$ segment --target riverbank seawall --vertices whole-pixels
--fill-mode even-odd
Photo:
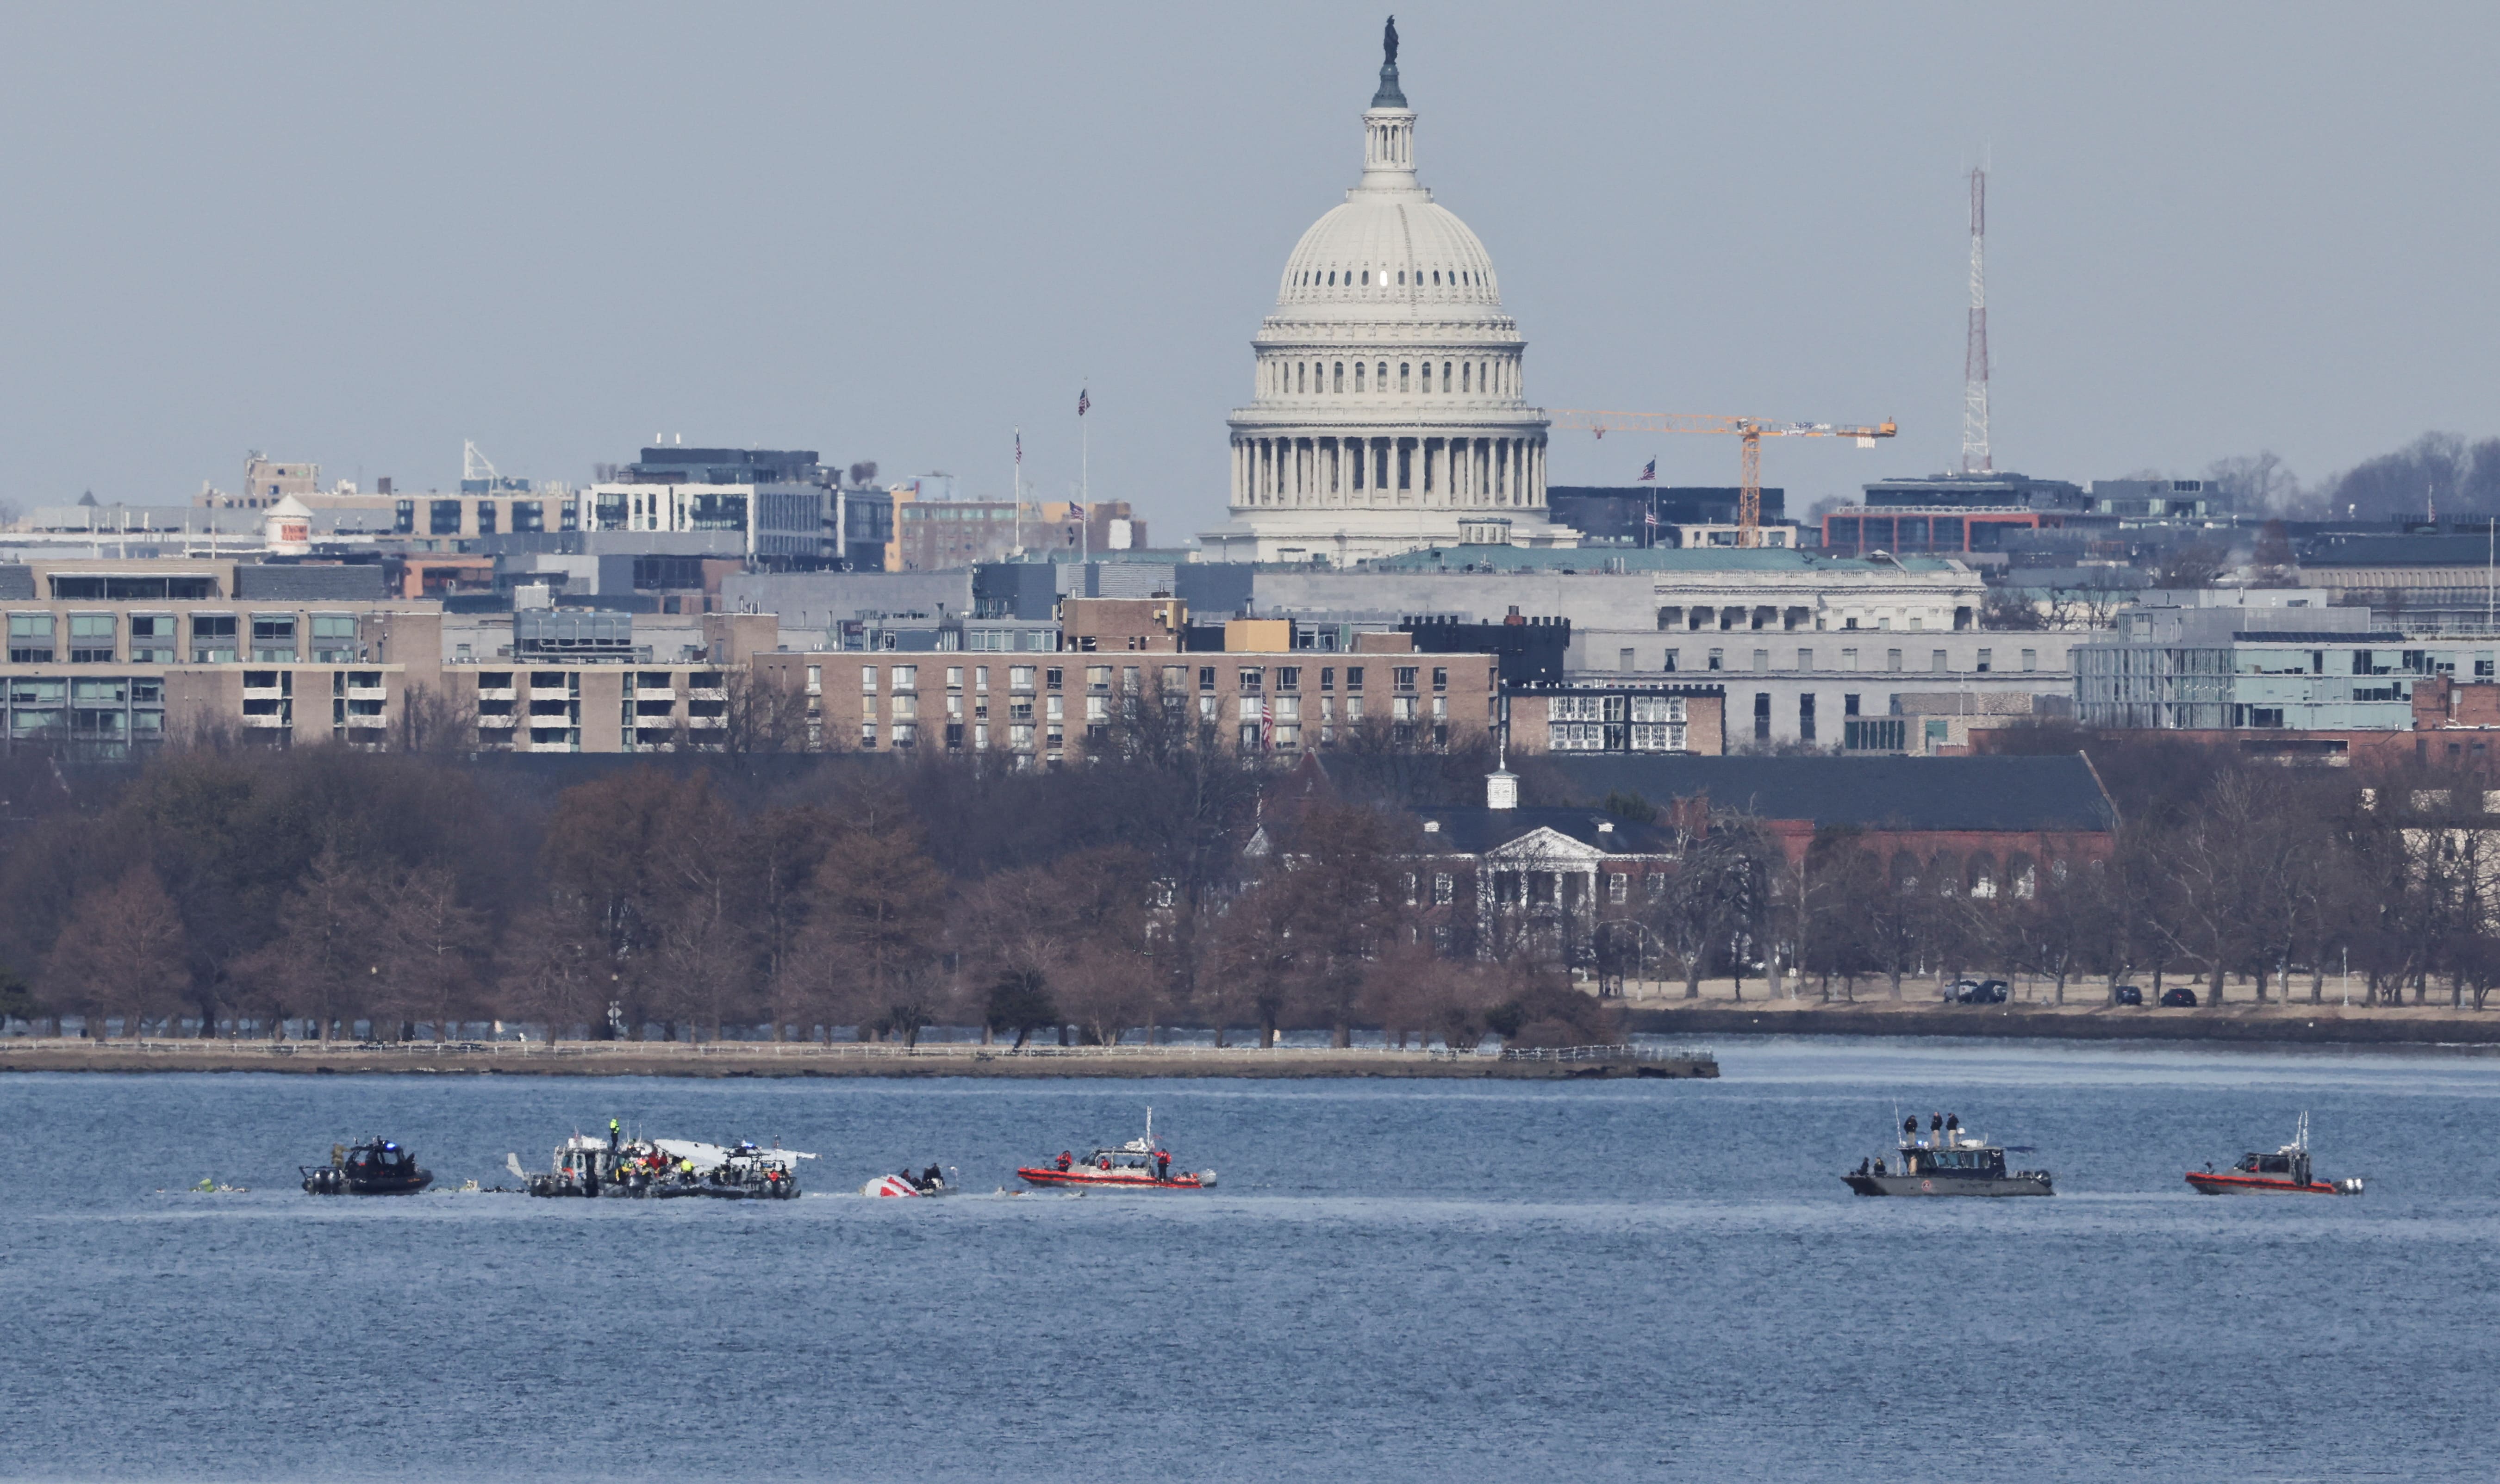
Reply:
[[[702,1044],[642,1042],[335,1044],[213,1040],[106,1041],[20,1039],[0,1043],[0,1072],[270,1072],[303,1074],[893,1078],[1217,1078],[1315,1079],[1376,1078],[1552,1081],[1622,1078],[1716,1078],[1719,1066],[1709,1049],[1586,1048],[1543,1051],[1471,1052],[1387,1048],[1038,1047],[1019,1049],[959,1042],[921,1046],[728,1042]]]
[[[1825,1004],[1810,1000],[1772,999],[1740,1004],[1722,999],[1627,1008],[1626,1024],[1633,1032],[1676,1038],[1708,1038],[1731,1035],[1799,1035],[2048,1039],[2052,1040],[2220,1042],[2257,1045],[2407,1045],[2500,1048],[2500,1012],[2483,1015],[2442,1007],[2355,1007],[2277,1003],[2190,1009],[2031,1004],[1966,1006],[1887,1001]]]

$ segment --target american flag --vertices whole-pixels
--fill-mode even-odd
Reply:
[[[1656,477],[1656,461],[1653,457],[1645,465],[1643,469],[1637,477],[1637,481],[1654,481]]]
[[[1658,512],[1654,508],[1645,513],[1644,524],[1651,528],[1657,528],[1660,524]]]
[[[1273,750],[1274,730],[1272,718],[1266,697],[1263,694],[1260,700],[1260,747],[1263,752]]]
[[[1077,404],[1077,415],[1081,417],[1085,415],[1090,408],[1090,395],[1088,391],[1081,389],[1079,401]]]

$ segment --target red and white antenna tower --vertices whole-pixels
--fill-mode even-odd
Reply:
[[[1970,172],[1970,238],[1969,301],[1965,371],[1966,382],[1960,469],[1967,474],[1992,471],[1989,423],[1989,362],[1984,260],[1986,171],[1975,167]]]

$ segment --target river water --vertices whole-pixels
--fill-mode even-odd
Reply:
[[[2489,1479],[2500,1467],[2492,1388],[2500,1371],[2500,1059],[2463,1056],[1770,1040],[1722,1043],[1718,1082],[712,1081],[211,1075],[0,1076],[0,1476],[131,1478],[1527,1479]],[[772,1141],[820,1152],[797,1203],[542,1201],[484,1193],[365,1200],[303,1196],[293,1168],[366,1131],[407,1141],[445,1184],[503,1181],[506,1150],[540,1168],[558,1138],[616,1116],[659,1134]],[[2057,1175],[2054,1200],[1889,1201],[1852,1198],[1835,1176],[1887,1145],[1902,1112],[1950,1111]],[[1134,1135],[1148,1103],[1180,1166],[1222,1173],[1211,1195],[993,1197],[1018,1163]],[[2361,1199],[2226,1200],[2189,1193],[2181,1171],[2284,1142],[2306,1108],[2323,1175],[2366,1177]],[[876,1172],[952,1163],[976,1194],[947,1201],[869,1201],[846,1193]],[[184,1192],[203,1178],[253,1187],[245,1195]]]

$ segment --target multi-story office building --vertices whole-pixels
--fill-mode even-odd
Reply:
[[[805,695],[811,742],[827,749],[875,752],[919,749],[1005,756],[1018,765],[1060,760],[1090,748],[1119,748],[1127,735],[1153,732],[1169,741],[1252,755],[1288,756],[1339,744],[1354,730],[1379,730],[1394,744],[1445,747],[1491,726],[1497,701],[1494,657],[1389,652],[1325,656],[1246,647],[1216,652],[1076,652],[988,658],[980,654],[771,653],[754,657],[758,679]],[[1266,635],[1253,625],[1242,631],[1244,645]]]
[[[2417,726],[2414,688],[2426,680],[2491,681],[2500,635],[2412,635],[2377,623],[2368,608],[2325,606],[2320,596],[2301,594],[2298,599],[2233,607],[2141,605],[2121,612],[2117,630],[2075,648],[2077,718],[2087,726],[2197,730],[2400,731]]]
[[[882,569],[893,535],[894,498],[886,492],[846,488],[813,450],[757,450],[663,445],[642,448],[640,461],[590,486],[580,497],[583,530],[658,532],[729,532],[742,535],[745,557],[768,565],[789,567],[846,565],[855,570]]]
[[[0,602],[8,627],[5,736],[12,742],[65,743],[109,755],[200,729],[218,728],[276,745],[315,736],[345,742],[381,742],[394,725],[410,683],[429,681],[441,659],[437,605],[405,603],[383,596],[380,568],[164,558],[155,560],[44,562],[0,567]]]

